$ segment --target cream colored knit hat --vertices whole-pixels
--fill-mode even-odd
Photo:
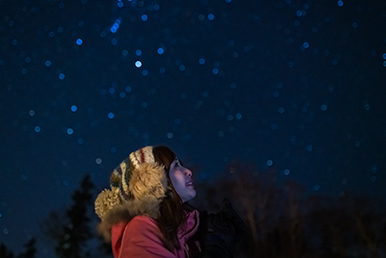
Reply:
[[[108,213],[116,207],[129,203],[135,203],[136,207],[140,206],[141,201],[146,202],[147,206],[150,203],[154,205],[158,205],[166,195],[167,187],[167,178],[164,170],[164,166],[155,162],[152,146],[148,146],[131,153],[113,172],[110,177],[110,185],[111,189],[105,189],[99,194],[95,202],[95,212],[102,220]],[[138,215],[136,211],[132,211],[134,215]]]

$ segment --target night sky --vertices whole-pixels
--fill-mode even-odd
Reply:
[[[47,239],[42,238],[38,224],[53,210],[62,210],[70,205],[72,193],[86,174],[90,174],[98,189],[107,186],[110,173],[130,152],[146,145],[166,145],[171,147],[185,164],[194,166],[200,172],[196,179],[214,182],[219,175],[225,174],[226,165],[235,159],[254,163],[260,170],[275,169],[281,179],[294,179],[305,185],[308,192],[326,194],[337,197],[347,191],[374,196],[386,196],[386,100],[386,1],[355,0],[351,1],[322,0],[310,1],[279,0],[267,1],[260,0],[138,1],[133,0],[21,1],[1,0],[0,5],[0,99],[1,129],[0,226],[0,240],[17,254],[30,237],[37,237],[39,257],[51,256]]]

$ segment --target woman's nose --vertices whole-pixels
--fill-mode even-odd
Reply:
[[[186,167],[185,172],[185,174],[190,177],[192,176],[192,172],[188,169]]]

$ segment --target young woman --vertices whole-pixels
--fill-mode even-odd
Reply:
[[[179,257],[209,257],[213,255],[232,256],[231,252],[235,239],[240,237],[235,234],[233,223],[239,219],[229,205],[218,215],[205,216],[205,219],[201,219],[201,226],[199,231],[200,221],[200,215],[197,210],[184,208],[184,203],[195,197],[196,193],[193,182],[191,171],[183,166],[178,158],[169,148],[162,146],[155,147],[147,146],[132,153],[114,170],[110,177],[111,190],[106,189],[99,194],[95,202],[95,211],[102,220],[98,228],[107,241],[111,241],[113,252],[115,258],[135,257]]]

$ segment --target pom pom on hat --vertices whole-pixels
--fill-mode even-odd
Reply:
[[[100,219],[103,219],[109,210],[118,205],[122,203],[121,202],[119,195],[118,191],[113,191],[105,189],[98,196],[95,202],[95,211],[97,215],[98,215]]]

